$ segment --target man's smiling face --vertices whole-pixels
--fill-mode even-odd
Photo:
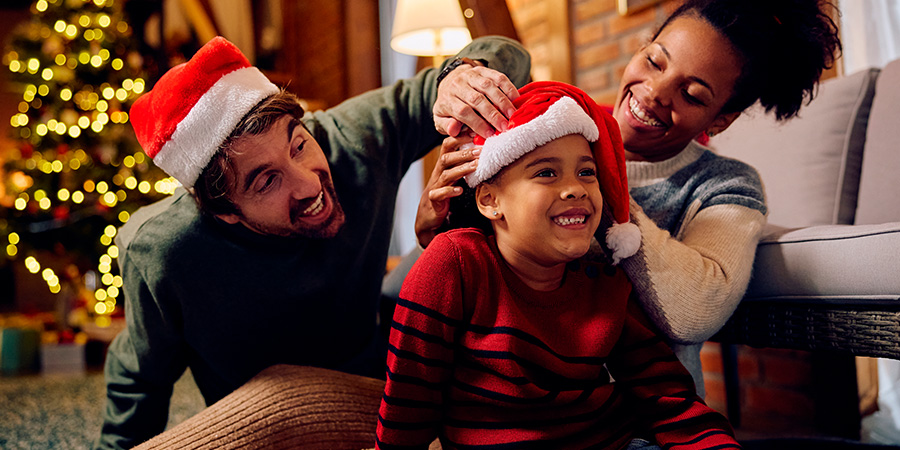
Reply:
[[[227,179],[234,187],[231,199],[238,209],[239,213],[218,215],[220,219],[232,224],[241,223],[257,233],[291,237],[330,238],[336,235],[345,221],[345,217],[334,188],[327,160],[321,148],[297,118],[286,115],[278,120],[266,131],[257,135],[249,135],[236,140],[231,147],[231,160],[233,169]]]

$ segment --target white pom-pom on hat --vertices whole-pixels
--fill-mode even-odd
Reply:
[[[617,223],[613,225],[607,230],[606,237],[606,242],[608,247],[612,252],[612,264],[616,265],[623,259],[633,255],[639,250],[641,243],[641,234],[637,225],[630,222],[624,223]]]

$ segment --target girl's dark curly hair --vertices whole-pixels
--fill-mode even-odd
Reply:
[[[438,229],[438,233],[452,229],[473,227],[479,229],[488,235],[493,234],[493,228],[490,220],[483,216],[478,209],[475,195],[476,189],[468,186],[464,180],[459,180],[455,185],[463,188],[463,193],[456,197],[451,198],[449,202],[449,209],[450,213],[442,226]],[[495,179],[493,178],[484,182],[487,183],[491,182]]]
[[[723,108],[722,113],[741,112],[758,100],[767,112],[774,111],[777,120],[783,120],[795,116],[804,102],[811,101],[815,94],[815,89],[823,70],[831,67],[841,48],[837,27],[828,12],[838,10],[829,1],[817,0],[688,0],[670,15],[654,35],[654,39],[674,20],[683,16],[699,17],[709,23],[730,40],[744,63],[732,96]]]

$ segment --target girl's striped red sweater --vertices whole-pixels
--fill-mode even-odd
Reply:
[[[629,299],[631,284],[620,269],[594,263],[570,262],[562,287],[549,293],[529,289],[501,260],[493,239],[471,228],[443,233],[430,244],[406,278],[392,324],[387,365],[387,382],[379,414],[376,445],[382,449],[425,448],[438,436],[444,448],[514,449],[529,448],[624,448],[634,437],[643,437],[669,449],[739,448],[727,419],[705,405],[694,392],[692,379],[651,325],[637,304]]]

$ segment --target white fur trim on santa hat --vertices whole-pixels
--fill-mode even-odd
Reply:
[[[245,114],[264,99],[278,92],[279,88],[271,82],[255,67],[245,67],[231,72],[223,76],[204,94],[200,98],[181,122],[179,122],[169,141],[164,144],[157,155],[153,159],[154,163],[187,187],[192,187],[202,171],[222,144]]]
[[[607,245],[612,252],[612,264],[615,265],[620,261],[633,255],[639,250],[641,243],[641,233],[639,227],[632,223],[629,222],[625,223],[612,225],[607,231],[606,238]]]
[[[464,177],[471,188],[496,175],[500,170],[534,149],[556,139],[572,134],[582,134],[590,143],[599,139],[599,131],[596,123],[573,98],[563,96],[547,108],[545,112],[526,123],[520,124],[509,130],[485,139],[475,172]]]

